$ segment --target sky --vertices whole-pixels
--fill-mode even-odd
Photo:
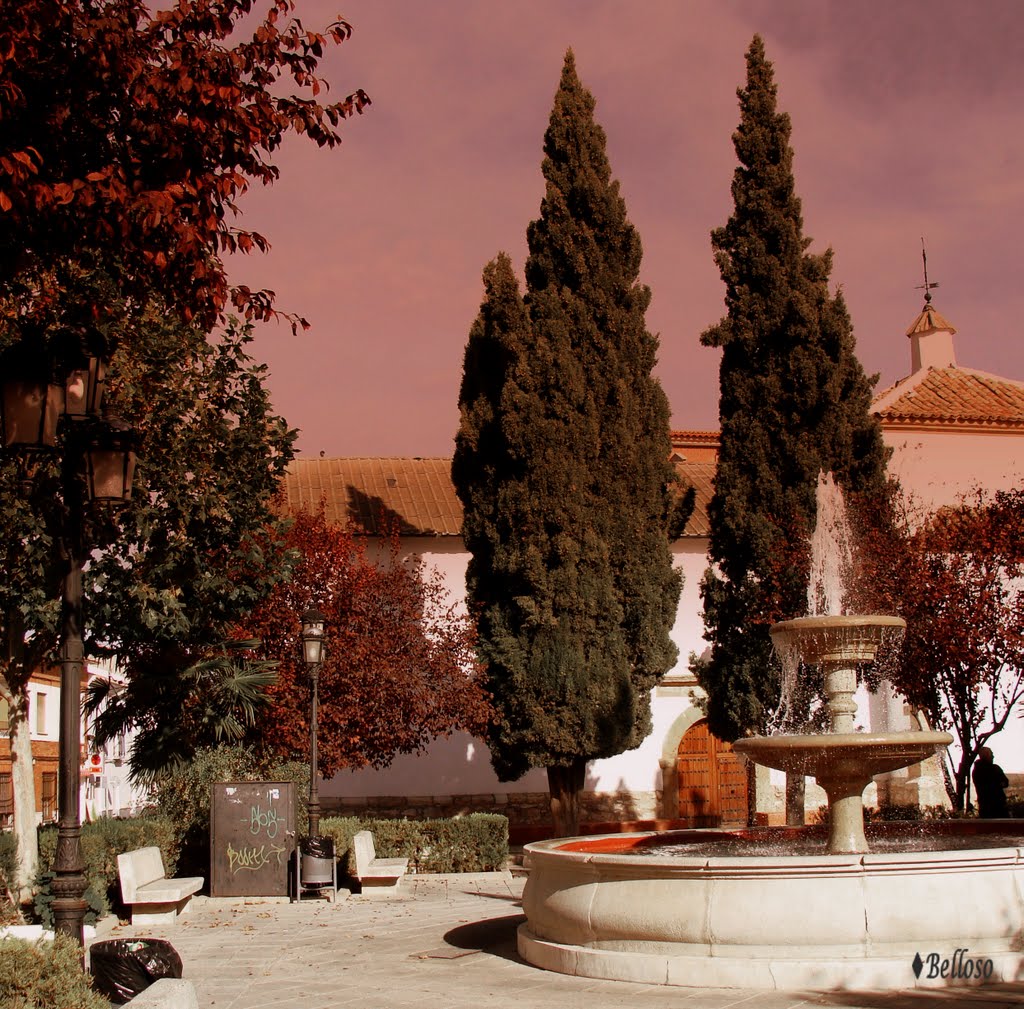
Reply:
[[[657,374],[668,395],[675,429],[717,429],[719,351],[700,346],[700,333],[722,316],[724,289],[712,258],[710,232],[732,213],[733,132],[739,120],[736,89],[745,83],[745,50],[758,32],[775,67],[780,109],[792,116],[795,181],[812,250],[834,249],[832,283],[845,293],[863,366],[884,388],[911,370],[907,328],[922,307],[922,237],[926,243],[934,306],[955,326],[958,364],[1024,380],[1021,226],[1024,215],[1024,20],[1018,0],[846,0],[297,0],[297,14],[308,28],[322,28],[340,15],[354,27],[350,40],[329,50],[321,66],[333,100],[362,87],[374,104],[342,126],[343,143],[331,152],[293,135],[275,156],[281,179],[242,196],[240,225],[267,236],[271,252],[229,259],[232,281],[275,291],[277,308],[307,317],[312,328],[295,336],[284,322],[259,325],[252,353],[269,366],[273,405],[299,433],[300,454],[336,456],[448,456],[452,450],[464,348],[482,297],[481,270],[500,250],[508,251],[522,278],[528,223],[537,216],[543,191],[542,144],[566,48],[573,48],[580,78],[597,99],[596,118],[607,134],[609,161],[645,250],[640,279],[653,289],[647,327],[661,337]]]

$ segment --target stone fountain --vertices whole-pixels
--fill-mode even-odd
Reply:
[[[784,663],[795,660],[822,667],[829,717],[829,733],[754,737],[738,740],[732,748],[756,763],[784,771],[813,776],[827,794],[830,826],[827,849],[831,853],[856,853],[869,851],[864,829],[863,792],[876,775],[906,767],[929,757],[953,741],[947,732],[924,731],[891,733],[854,732],[855,702],[858,666],[873,662],[884,634],[905,629],[905,622],[899,617],[827,615],[798,618],[774,625],[769,632]]]
[[[843,593],[853,556],[842,493],[829,474],[820,474],[816,494],[817,522],[812,536],[808,604],[809,615],[771,626],[770,635],[788,680],[793,678],[802,663],[822,668],[829,719],[829,732],[809,735],[781,735],[740,739],[732,748],[758,764],[785,771],[814,777],[827,794],[830,826],[827,850],[833,853],[853,853],[869,851],[864,829],[863,792],[876,775],[916,764],[949,745],[953,738],[946,732],[859,733],[855,731],[857,669],[874,661],[885,636],[903,632],[906,623],[899,617],[879,615],[843,615]]]
[[[547,969],[590,977],[701,987],[892,989],[1009,980],[1024,977],[1024,844],[1014,825],[980,822],[884,825],[869,832],[886,843],[886,851],[870,852],[861,796],[874,775],[919,762],[950,742],[948,734],[935,732],[877,733],[855,731],[857,667],[874,660],[884,637],[903,632],[899,617],[841,615],[841,574],[848,557],[840,497],[828,478],[821,481],[809,615],[775,625],[770,632],[788,678],[808,663],[822,666],[830,731],[815,735],[779,735],[742,739],[733,747],[758,764],[815,777],[829,796],[828,842],[814,828],[682,831],[553,840],[526,845],[529,876],[522,903],[528,920],[519,929],[518,948],[525,960]],[[967,959],[971,973],[940,968]]]

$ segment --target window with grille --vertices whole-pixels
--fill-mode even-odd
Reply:
[[[13,823],[14,804],[13,799],[13,782],[11,773],[1,773],[0,778],[0,827],[10,827]]]
[[[44,822],[56,820],[57,816],[57,774],[53,772],[43,772],[41,778],[41,804],[42,818]]]

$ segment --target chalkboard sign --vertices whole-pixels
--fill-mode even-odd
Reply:
[[[288,870],[296,844],[294,786],[293,782],[229,782],[213,784],[211,800],[211,895],[216,896],[286,896],[290,894]]]

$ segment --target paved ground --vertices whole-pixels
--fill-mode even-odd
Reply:
[[[412,1006],[434,1009],[475,1009],[494,1004],[521,1009],[786,1009],[799,1006],[829,1006],[850,1009],[993,1009],[1024,1006],[1024,984],[894,993],[720,991],[592,980],[544,972],[524,963],[515,952],[515,927],[523,920],[520,903],[523,881],[502,872],[445,876],[407,877],[403,895],[385,900],[341,895],[336,903],[308,898],[300,903],[200,899],[180,924],[161,932],[119,926],[102,938],[159,935],[170,940],[183,959],[185,977],[195,984],[201,1009],[322,1009],[344,1006],[390,1009]]]

